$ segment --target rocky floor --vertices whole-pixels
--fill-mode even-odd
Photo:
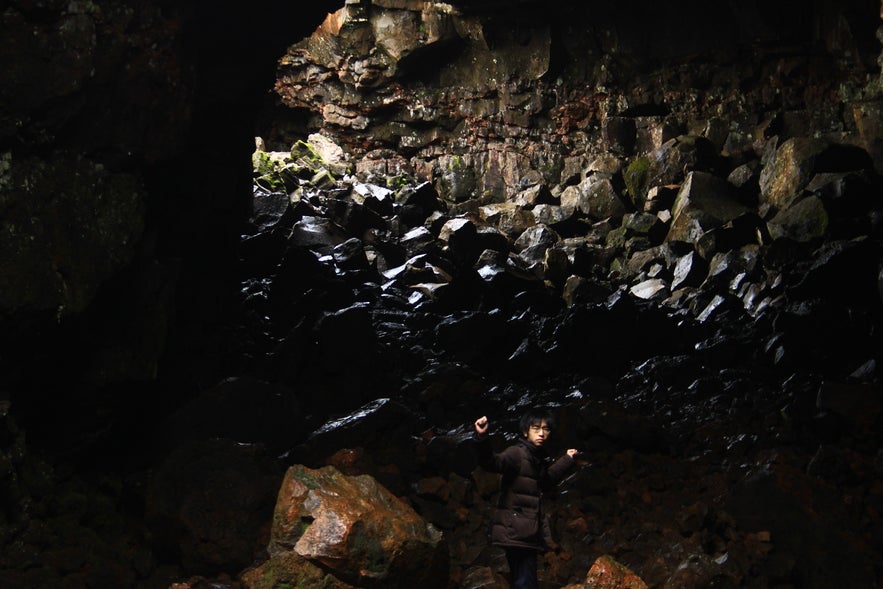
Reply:
[[[498,446],[513,438],[513,424],[528,405],[550,406],[559,414],[558,447],[580,447],[579,468],[548,501],[559,549],[544,556],[541,576],[548,588],[581,581],[596,558],[607,554],[634,570],[650,587],[872,587],[881,579],[880,509],[883,504],[880,397],[874,348],[879,345],[879,303],[863,289],[880,249],[876,233],[802,243],[749,244],[717,253],[696,279],[698,263],[674,243],[644,241],[646,248],[567,242],[565,223],[555,229],[535,222],[511,237],[481,211],[451,210],[427,185],[407,184],[396,189],[323,174],[323,163],[294,155],[295,198],[256,186],[254,223],[242,244],[242,301],[221,337],[229,378],[205,390],[161,423],[158,433],[137,443],[117,433],[91,448],[92,467],[77,469],[37,458],[5,406],[3,441],[7,496],[2,574],[3,587],[166,587],[186,580],[189,587],[240,587],[239,573],[264,559],[272,507],[286,465],[335,466],[346,474],[370,474],[445,533],[451,551],[451,587],[499,587],[504,562],[484,537],[497,479],[476,468],[469,427],[476,416],[489,415]],[[560,280],[555,260],[563,260],[569,279]],[[661,281],[646,294],[640,285]]]

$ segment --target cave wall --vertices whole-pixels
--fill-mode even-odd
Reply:
[[[3,6],[0,24],[0,250],[0,393],[34,421],[33,438],[63,439],[81,429],[104,428],[106,416],[162,407],[167,397],[173,405],[181,390],[192,390],[203,376],[190,368],[191,350],[210,339],[229,292],[235,289],[235,254],[240,220],[248,210],[255,113],[272,84],[275,61],[290,39],[309,33],[333,3],[318,2],[306,7],[283,6],[269,1],[250,4],[247,11],[231,3],[141,1],[111,2],[14,1]],[[181,386],[155,388],[164,375]],[[88,423],[97,411],[99,424],[74,425],[80,417]]]
[[[564,2],[520,4],[518,11],[499,11],[492,6],[380,1],[349,5],[328,18],[312,37],[292,46],[280,62],[276,90],[284,107],[263,131],[272,149],[287,149],[299,133],[319,129],[346,147],[361,174],[398,172],[433,181],[444,195],[456,201],[478,198],[494,202],[513,198],[529,174],[539,173],[548,184],[566,184],[576,156],[592,159],[603,153],[625,158],[649,153],[671,138],[686,134],[711,139],[733,167],[761,153],[767,140],[809,135],[860,146],[872,153],[879,170],[882,162],[876,122],[880,111],[878,44],[874,39],[876,2],[831,7],[828,3],[723,3],[711,8],[690,2],[661,6],[636,1],[602,6]]]

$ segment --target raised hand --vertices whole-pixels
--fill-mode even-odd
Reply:
[[[566,454],[570,457],[575,459],[579,452],[577,449],[571,449],[573,448],[566,450]]]
[[[474,429],[476,434],[480,437],[486,435],[489,428],[489,424],[488,420],[486,416],[482,416],[474,422]]]

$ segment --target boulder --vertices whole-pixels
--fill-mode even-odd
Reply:
[[[730,173],[727,178],[727,181],[737,188],[744,200],[752,200],[756,202],[760,188],[759,181],[761,167],[759,161],[755,159],[749,162],[736,167]]]
[[[652,245],[662,243],[668,231],[668,219],[663,215],[645,212],[626,213],[622,219],[622,225],[630,236],[639,236],[646,237]]]
[[[256,184],[253,191],[252,208],[251,215],[249,221],[261,231],[270,229],[277,225],[291,206],[291,202],[287,193],[283,192],[273,192],[260,188]]]
[[[881,178],[865,170],[858,171],[817,173],[806,187],[806,192],[817,195],[821,198],[832,217],[847,217],[865,215],[870,208],[875,206],[880,193]]]
[[[320,133],[313,133],[308,136],[308,144],[324,165],[335,175],[342,175],[348,171],[349,166],[346,162],[346,156],[342,148],[338,145],[330,138]]]
[[[443,209],[443,205],[440,199],[438,192],[432,183],[428,182],[424,182],[414,186],[405,186],[396,194],[395,199],[397,205],[413,209],[415,217],[425,219],[431,212]]]
[[[431,253],[440,249],[436,242],[436,237],[430,230],[422,226],[418,226],[403,235],[399,243],[407,252],[409,256],[414,256]]]
[[[313,586],[316,579],[324,581],[321,586],[344,587],[410,587],[443,588],[447,586],[448,568],[448,549],[441,533],[369,475],[346,476],[330,465],[316,470],[295,464],[288,469],[278,494],[268,550],[270,557],[268,561],[244,574],[243,580],[247,589],[269,589],[288,582],[291,586]]]
[[[682,132],[682,125],[681,125],[667,117],[655,115],[645,116],[636,117],[636,151],[642,153],[648,153],[659,149],[667,142],[679,136]]]
[[[571,268],[568,255],[564,250],[556,247],[551,247],[546,249],[543,261],[543,275],[545,279],[557,286],[562,286],[569,275]]]
[[[360,205],[364,205],[379,214],[386,215],[392,214],[394,207],[394,191],[384,186],[380,186],[376,184],[355,182],[352,186],[350,196],[354,202]]]
[[[439,234],[439,240],[446,244],[454,260],[466,265],[472,264],[484,248],[479,241],[476,226],[472,221],[466,218],[458,217],[447,221],[442,227]]]
[[[559,241],[560,238],[556,232],[547,226],[542,224],[537,224],[527,229],[515,240],[514,244],[516,251],[520,252],[531,246],[541,246],[545,248],[549,248]]]
[[[732,186],[725,181],[710,174],[702,172],[691,172],[682,186],[675,201],[672,213],[673,217],[666,239],[670,241],[684,241],[694,243],[708,232],[749,212],[749,210],[734,197]]]
[[[718,164],[718,154],[717,150],[711,141],[705,138],[692,135],[682,135],[667,141],[659,148],[653,151],[649,157],[650,167],[649,171],[650,177],[649,182],[650,186],[679,184],[686,175],[693,171],[712,172]]]
[[[532,212],[535,218],[537,223],[541,223],[551,227],[565,222],[572,218],[574,214],[573,208],[550,204],[538,204],[532,208]]]
[[[543,265],[548,247],[541,244],[536,244],[528,247],[518,253],[515,257],[520,261],[524,268],[538,277],[542,279],[543,269]]]
[[[647,589],[647,584],[629,568],[615,560],[612,556],[604,555],[596,559],[582,584],[567,585],[564,589]]]
[[[452,276],[440,267],[432,263],[429,257],[425,254],[420,254],[407,260],[401,265],[383,272],[384,277],[401,285],[410,286],[423,282],[433,283],[434,282],[448,282]]]
[[[464,157],[453,155],[439,157],[438,164],[440,169],[436,183],[436,189],[443,199],[453,202],[460,202],[472,197],[477,185],[474,162],[471,156]]]
[[[691,252],[677,259],[673,273],[673,278],[671,284],[671,289],[675,290],[683,286],[699,286],[706,277],[708,270],[708,264],[695,252]]]
[[[754,276],[759,274],[760,249],[756,244],[738,249],[714,254],[708,264],[705,288],[725,288],[737,275]]]
[[[578,186],[579,198],[576,208],[584,213],[592,219],[599,220],[610,218],[615,220],[620,218],[629,210],[614,185],[611,176],[603,173],[598,173],[590,176]],[[567,206],[562,195],[562,206]]]
[[[365,271],[369,270],[370,265],[362,242],[356,238],[351,238],[346,241],[334,247],[332,253],[334,261],[338,268],[344,271]]]
[[[327,218],[315,216],[305,216],[295,224],[289,237],[289,243],[294,246],[305,247],[324,252],[330,252],[332,248],[346,241],[350,236],[343,228]]]
[[[628,277],[638,277],[643,272],[647,272],[653,265],[664,261],[667,257],[667,250],[662,246],[658,246],[649,249],[637,251],[630,256],[625,267]]]
[[[664,280],[656,278],[657,279],[649,279],[641,282],[632,287],[629,292],[633,295],[641,299],[665,298],[668,294],[668,286]]]
[[[478,226],[476,229],[477,233],[476,238],[480,251],[490,250],[503,253],[508,253],[510,249],[509,241],[506,235],[494,227],[486,226]]]
[[[517,193],[511,201],[522,207],[529,208],[541,204],[551,204],[554,200],[548,187],[544,184],[536,184],[525,189]]]
[[[800,137],[787,140],[777,149],[772,157],[762,169],[759,180],[762,199],[779,209],[786,209],[794,202],[813,177],[817,158],[823,153],[828,146],[827,142],[821,139],[805,138]]]
[[[780,211],[767,223],[769,234],[772,239],[787,238],[800,242],[809,242],[821,240],[827,234],[829,223],[829,216],[821,199],[814,195],[802,199],[788,208]]]
[[[588,280],[584,277],[576,275],[571,275],[566,280],[562,290],[562,297],[568,306],[580,304],[597,304],[602,302],[608,298],[611,294],[610,290],[593,280]]]
[[[670,210],[673,205],[678,192],[678,186],[653,186],[647,192],[646,199],[643,204],[643,211],[658,214]],[[660,216],[660,220],[665,221],[670,219],[666,219]]]
[[[520,234],[535,223],[535,218],[532,212],[524,209],[513,203],[496,203],[480,207],[479,212],[483,220],[496,228],[506,235],[512,236]]]

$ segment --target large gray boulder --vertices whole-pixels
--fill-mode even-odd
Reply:
[[[676,198],[672,212],[673,218],[666,239],[670,241],[682,241],[694,243],[708,232],[736,219],[750,211],[735,198],[732,185],[720,178],[704,172],[691,172],[682,186]]]

